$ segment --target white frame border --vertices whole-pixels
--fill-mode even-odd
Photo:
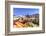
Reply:
[[[14,32],[19,31],[31,31],[42,30],[42,6],[38,6],[26,5],[10,5],[10,32],[12,32],[16,31]],[[13,21],[13,8],[39,8],[40,9],[39,12],[40,16],[39,17],[40,24],[39,22],[40,26],[39,27],[29,28],[13,28],[13,23],[12,25]],[[12,22],[12,23],[11,24],[11,22]]]

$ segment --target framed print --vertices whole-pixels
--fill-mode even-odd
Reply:
[[[6,21],[6,31],[5,29],[6,35],[11,35],[11,34],[15,35],[20,34],[31,34],[40,33],[44,33],[45,31],[45,4],[44,3],[40,3],[28,2],[24,2],[12,1],[6,1],[6,14],[5,12],[6,18],[5,17]]]

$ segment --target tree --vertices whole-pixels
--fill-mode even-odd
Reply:
[[[30,15],[27,14],[26,17],[30,18]]]

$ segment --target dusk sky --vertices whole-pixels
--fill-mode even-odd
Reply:
[[[38,14],[39,14],[39,9],[31,8],[13,8],[13,16],[18,16],[22,15],[21,16],[29,14],[27,15]]]

